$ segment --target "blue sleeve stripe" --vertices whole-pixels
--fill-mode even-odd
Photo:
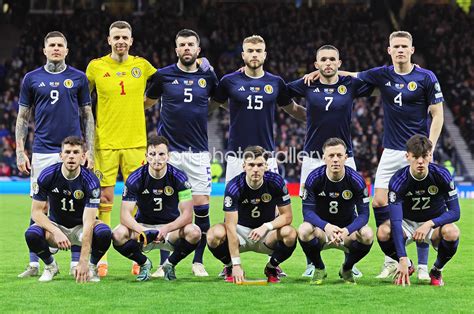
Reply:
[[[95,175],[88,171],[85,171],[84,173],[84,177],[87,183],[89,188],[94,189],[98,187],[100,187],[100,182],[99,184],[98,179]]]
[[[126,183],[133,184],[141,177],[141,168],[140,171],[136,171],[131,174],[128,178]]]
[[[48,176],[55,172],[57,167],[54,167],[57,165],[50,167],[49,167],[42,171],[39,176],[38,179],[38,181],[43,180]]]
[[[398,191],[400,187],[406,179],[406,171],[402,171],[404,172],[400,173],[398,177],[395,177],[395,179],[391,185],[395,191]]]
[[[179,170],[175,168],[172,172],[175,177],[182,182],[186,182],[188,179],[185,173],[180,171]]]
[[[432,71],[426,69],[420,68],[418,68],[419,71],[428,75],[433,83],[437,82],[437,81],[436,77]]]
[[[239,189],[238,184],[237,184],[234,182],[230,183],[229,183],[226,189],[227,189],[230,194],[235,194]]]

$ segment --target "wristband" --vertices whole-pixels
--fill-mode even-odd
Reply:
[[[269,222],[263,224],[268,230],[269,231],[273,230],[274,229],[273,225]]]
[[[241,260],[240,257],[233,257],[231,258],[232,264],[233,265],[239,265],[241,264]]]

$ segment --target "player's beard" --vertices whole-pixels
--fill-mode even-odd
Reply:
[[[263,62],[262,62],[258,60],[248,60],[250,61],[245,61],[245,65],[249,68],[253,70],[255,70],[263,66]],[[258,61],[256,62],[251,62],[253,61]]]
[[[193,54],[190,59],[186,59],[184,55],[183,56],[179,56],[179,59],[180,63],[187,67],[191,66],[195,63],[197,58],[197,54]]]
[[[326,78],[326,79],[330,79],[336,75],[337,71],[338,70],[331,71],[330,73],[326,73],[324,70],[324,67],[323,69],[319,69],[320,75]]]

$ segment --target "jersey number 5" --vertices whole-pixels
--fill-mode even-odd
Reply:
[[[184,97],[185,95],[184,102],[188,103],[193,101],[193,96],[191,92],[192,92],[192,88],[184,88]]]

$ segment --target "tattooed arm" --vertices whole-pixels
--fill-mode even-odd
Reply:
[[[29,121],[31,113],[31,108],[23,106],[19,106],[19,110],[17,118],[16,126],[15,130],[16,144],[17,166],[20,171],[27,174],[30,174],[31,164],[30,166],[30,161],[28,157],[25,152],[25,148],[24,148],[27,135],[28,135],[28,129]]]
[[[86,149],[87,169],[93,169],[94,165],[94,133],[95,129],[93,113],[92,112],[92,108],[89,104],[80,108],[81,119],[85,136],[86,145]]]

